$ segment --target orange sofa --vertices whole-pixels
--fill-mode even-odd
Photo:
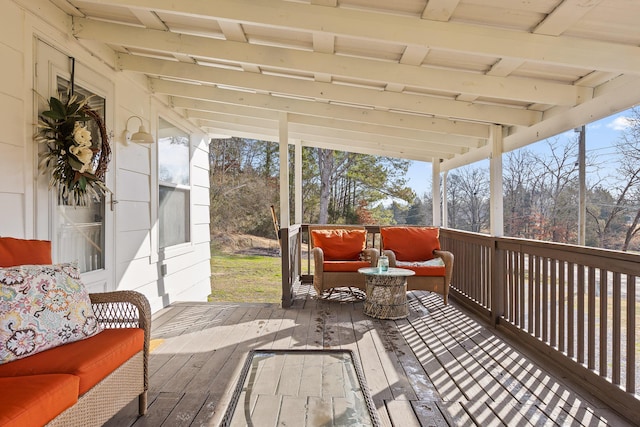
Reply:
[[[150,309],[148,301],[142,294],[132,291],[117,291],[104,293],[88,294],[98,330],[94,335],[25,355],[20,353],[8,355],[17,358],[0,360],[0,390],[6,391],[0,401],[0,426],[79,426],[102,425],[133,400],[137,398],[139,415],[146,413],[148,380],[147,367],[150,327]],[[44,241],[0,238],[0,300],[17,295],[13,291],[25,292],[17,278],[21,271],[40,267],[49,275],[59,267],[51,265],[50,242]],[[0,326],[11,329],[14,338],[21,330],[13,331],[13,325],[26,316],[22,310],[7,311],[0,309]],[[11,307],[11,301],[7,298],[5,307]],[[12,348],[16,352],[15,339]],[[6,357],[9,352],[0,353]]]
[[[383,253],[389,257],[389,266],[410,269],[416,274],[407,278],[407,290],[424,290],[438,293],[443,296],[444,304],[447,304],[454,259],[453,253],[440,249],[439,234],[439,229],[435,227],[401,226],[380,227]]]

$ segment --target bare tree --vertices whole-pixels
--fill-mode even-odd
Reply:
[[[455,228],[476,232],[487,231],[489,224],[489,182],[488,171],[478,168],[462,168],[455,174],[451,174],[449,179],[450,181],[448,196],[449,225]]]

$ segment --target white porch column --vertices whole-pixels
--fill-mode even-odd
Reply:
[[[301,140],[297,140],[293,143],[295,144],[294,161],[294,206],[295,204],[294,213],[294,220],[296,224],[300,224],[303,222],[302,213],[302,144]]]
[[[442,226],[446,228],[448,227],[448,210],[447,187],[447,181],[448,171],[444,171],[442,178]]]
[[[279,119],[279,154],[280,176],[280,228],[288,228],[290,225],[289,210],[289,172],[288,149],[288,113],[281,113]]]
[[[503,165],[502,161],[503,145],[503,130],[502,126],[492,124],[490,134],[491,151],[490,164],[490,232],[493,236],[500,237],[504,235],[503,188]]]
[[[433,222],[432,220],[433,225],[438,227],[442,226],[441,206],[440,189],[440,159],[434,158],[432,160],[432,194],[433,206],[432,205]]]

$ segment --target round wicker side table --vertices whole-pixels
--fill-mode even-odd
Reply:
[[[366,276],[366,297],[363,310],[364,314],[374,318],[391,320],[404,318],[408,316],[408,311],[406,293],[407,285],[406,278],[415,274],[412,270],[397,268],[389,268],[388,271],[382,272],[377,267],[368,267],[357,270]]]

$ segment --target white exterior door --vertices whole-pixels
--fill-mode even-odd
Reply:
[[[113,194],[108,194],[100,200],[91,202],[86,206],[73,206],[60,198],[55,190],[48,187],[49,175],[39,174],[36,195],[36,233],[38,238],[52,240],[52,254],[54,262],[65,262],[78,261],[83,281],[90,292],[102,292],[114,289],[113,242],[114,229],[113,224]],[[36,108],[38,114],[47,109],[47,101],[49,97],[67,93],[73,84],[74,93],[81,97],[91,97],[89,105],[100,114],[108,130],[112,128],[113,120],[113,86],[110,81],[42,41],[38,40],[36,44]],[[97,125],[89,123],[88,128],[92,130],[92,142],[98,145],[100,140]],[[112,174],[107,173],[107,187],[114,189]],[[40,152],[45,147],[39,147]]]

